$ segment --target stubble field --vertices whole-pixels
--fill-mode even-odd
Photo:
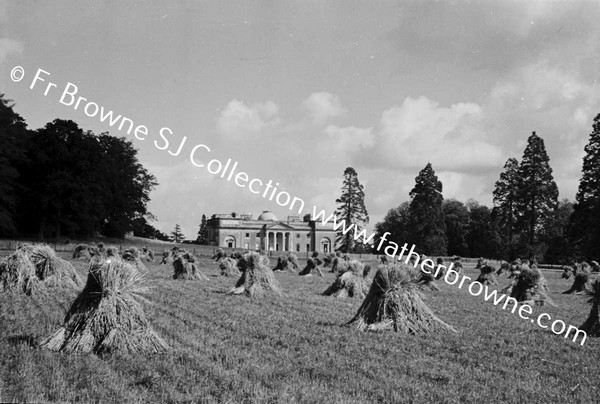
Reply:
[[[172,280],[172,267],[148,263],[147,283],[151,286],[145,311],[154,329],[172,347],[167,354],[148,357],[75,355],[36,349],[35,343],[61,326],[64,315],[77,293],[60,293],[46,298],[0,295],[0,402],[98,402],[167,403],[192,402],[265,403],[269,402],[346,403],[362,402],[439,403],[477,402],[516,403],[600,402],[600,341],[591,339],[581,346],[545,330],[467,292],[439,281],[440,292],[424,291],[425,302],[440,318],[456,328],[459,334],[433,334],[420,337],[391,332],[365,334],[343,324],[352,318],[361,303],[359,299],[336,299],[320,295],[334,281],[334,275],[303,277],[290,273],[275,273],[284,295],[255,299],[224,294],[237,280],[220,276],[217,264],[203,256],[199,264],[210,282]],[[535,307],[534,315],[545,312],[577,327],[584,322],[590,309],[585,296],[561,295],[573,281],[560,279],[560,273],[547,271],[545,275],[557,307]],[[70,259],[85,280],[88,263]],[[478,271],[467,266],[466,274],[476,279]],[[505,275],[501,275],[499,289],[510,282]]]

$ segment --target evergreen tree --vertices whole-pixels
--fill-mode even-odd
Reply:
[[[335,214],[337,222],[344,220],[347,227],[351,225],[355,226],[357,232],[363,228],[362,226],[368,223],[369,217],[364,202],[364,192],[363,187],[359,182],[356,171],[351,167],[347,167],[344,172],[344,178],[341,197],[336,200],[337,207]],[[340,228],[336,237],[336,249],[342,252],[352,252],[363,251],[362,247],[357,245],[360,241],[354,241],[354,230],[348,232],[344,235],[341,228]]]
[[[207,219],[205,214],[203,214],[201,220],[201,222],[197,237],[197,242],[202,245],[207,245],[208,243],[208,234],[207,223]]]
[[[448,241],[447,250],[448,255],[452,255],[465,256],[469,255],[469,248],[466,240],[469,227],[469,209],[461,202],[455,199],[452,199],[443,201],[443,207],[446,229],[446,236]]]
[[[498,225],[501,236],[505,247],[504,256],[512,260],[515,258],[515,244],[516,230],[517,208],[516,200],[519,187],[519,164],[516,158],[509,158],[505,164],[504,169],[495,185],[493,193],[493,199],[494,207],[492,211],[492,218]]]
[[[182,232],[179,224],[176,224],[175,228],[173,232],[171,232],[171,241],[176,242],[174,243],[179,243],[183,241],[185,237]]]
[[[518,213],[517,226],[523,233],[522,254],[531,258],[541,259],[547,247],[542,240],[547,236],[554,211],[558,204],[558,189],[554,180],[543,140],[533,132],[528,140],[519,169],[519,185],[517,195],[517,209]]]
[[[16,212],[18,204],[18,188],[19,172],[17,167],[25,163],[25,157],[22,144],[27,134],[26,124],[23,118],[13,110],[13,105],[11,100],[5,98],[4,94],[0,94],[0,236],[15,234],[17,230],[16,225]]]
[[[442,183],[438,179],[430,163],[428,163],[415,179],[416,184],[410,192],[411,201],[409,210],[410,214],[410,226],[411,242],[415,244],[417,249],[422,252],[429,255],[447,255],[446,227],[444,220],[442,188]]]
[[[583,160],[582,176],[580,181],[573,213],[570,220],[569,237],[575,248],[576,253],[583,259],[600,261],[600,114],[595,117],[593,124],[593,129],[588,142],[584,149],[586,153]]]

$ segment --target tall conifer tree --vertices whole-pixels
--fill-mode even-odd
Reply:
[[[583,160],[582,176],[580,181],[573,213],[570,220],[569,239],[574,244],[576,251],[582,258],[590,260],[600,260],[600,114],[595,117],[593,124],[593,129],[588,142],[584,149],[586,154]]]
[[[353,224],[358,233],[369,220],[368,213],[364,203],[364,190],[358,179],[357,172],[351,167],[347,167],[344,172],[344,179],[342,189],[342,195],[336,200],[337,208],[335,212],[336,219],[339,223],[343,219],[346,224],[346,228]],[[344,235],[341,228],[337,232],[336,241],[337,250],[344,252],[356,252],[363,251],[363,246],[359,246],[360,240],[354,240],[354,230],[349,231]]]
[[[543,140],[534,131],[528,140],[519,169],[519,186],[517,194],[517,209],[519,213],[517,223],[518,228],[523,232],[523,252],[531,257],[541,258],[545,248],[542,241],[548,232],[548,228],[558,204],[558,189],[554,180]]]
[[[492,211],[492,217],[498,225],[505,248],[505,255],[511,260],[515,258],[515,245],[517,210],[517,195],[519,187],[519,164],[516,158],[509,158],[505,164],[504,169],[495,185],[493,193],[493,199],[494,207]]]
[[[416,246],[418,250],[430,255],[447,255],[447,249],[446,224],[445,226],[443,207],[442,184],[438,179],[430,163],[428,163],[415,179],[416,183],[409,195],[412,199],[410,205],[410,228],[411,240]]]
[[[203,214],[201,220],[200,228],[199,229],[198,233],[197,242],[202,245],[206,245],[208,244],[207,223],[207,219],[205,214]]]

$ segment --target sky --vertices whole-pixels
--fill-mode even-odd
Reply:
[[[206,163],[213,159],[234,161],[250,177],[279,183],[279,189],[306,201],[305,213],[311,213],[313,205],[332,213],[340,195],[345,167],[354,167],[364,188],[370,230],[387,212],[408,199],[417,174],[430,162],[443,185],[443,196],[466,202],[469,198],[491,207],[493,188],[508,157],[521,160],[528,136],[535,131],[545,142],[560,198],[574,200],[581,172],[583,154],[595,116],[600,112],[600,24],[600,2],[594,1],[273,1],[194,2],[190,1],[0,1],[0,91],[15,102],[14,108],[34,130],[57,118],[74,120],[85,130],[125,137],[139,150],[139,161],[159,180],[148,207],[161,231],[171,232],[178,223],[188,238],[195,238],[203,214],[239,212],[255,215],[271,209],[280,219],[295,213],[207,171]],[[148,128],[148,135],[130,133],[93,114],[94,104]],[[76,110],[63,93],[70,83],[78,87],[76,96],[86,98]],[[24,70],[20,81],[10,76],[18,65]],[[205,167],[193,166],[189,153],[198,144],[195,162]],[[170,145],[163,151],[162,127]],[[39,68],[42,80],[33,82]],[[181,153],[175,152],[185,137]],[[49,82],[56,84],[45,93]]]

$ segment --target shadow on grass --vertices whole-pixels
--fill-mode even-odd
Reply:
[[[7,338],[8,342],[12,345],[18,346],[21,345],[25,345],[31,347],[35,347],[37,346],[36,341],[36,337],[31,335],[19,335],[15,336],[11,336]]]

